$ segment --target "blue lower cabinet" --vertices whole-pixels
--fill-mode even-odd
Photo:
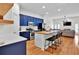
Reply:
[[[27,38],[29,41],[30,39],[30,32],[20,32],[20,36]]]
[[[26,55],[26,41],[21,41],[23,42],[19,42],[12,44],[1,47],[0,48],[0,55]]]

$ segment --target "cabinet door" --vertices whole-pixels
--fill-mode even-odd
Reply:
[[[43,19],[38,18],[39,23],[43,23]]]
[[[43,23],[43,20],[38,18],[38,23]]]
[[[43,23],[43,20],[39,18],[29,16],[25,15],[27,16],[23,15],[20,15],[20,26],[28,26],[28,22],[34,22],[34,25],[38,26],[39,23]]]
[[[20,32],[20,36],[25,37],[25,38],[30,39],[30,32]]]
[[[31,17],[31,22],[34,22],[34,17]]]
[[[27,26],[27,17],[24,15],[20,15],[20,26]]]
[[[35,17],[33,20],[35,26],[36,24],[37,26],[37,21]]]
[[[33,21],[34,17],[28,16],[28,22],[35,22]]]
[[[39,23],[43,23],[43,20],[38,18],[34,18],[34,23],[37,27]]]
[[[24,25],[27,26],[28,26],[28,17],[26,16],[24,16]]]
[[[20,26],[24,25],[23,24],[23,20],[21,19],[23,19],[23,15],[20,15]]]

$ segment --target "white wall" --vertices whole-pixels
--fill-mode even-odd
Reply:
[[[45,25],[46,23],[45,28],[49,28],[47,27],[51,26],[49,27],[53,29],[53,23],[52,18],[48,16],[45,16],[43,17],[44,21]]]
[[[19,8],[18,4],[14,4],[14,6],[5,14],[3,18],[9,20],[13,20],[14,22],[14,24],[6,25],[8,24],[5,25],[1,25],[5,28],[0,28],[3,29],[1,30],[7,33],[10,33],[15,32],[18,36],[19,32]]]
[[[72,25],[70,26],[63,26],[63,20],[65,19],[61,18],[57,18],[59,19],[55,18],[46,16],[44,18],[44,22],[52,28],[56,28],[55,27],[56,24],[60,24],[60,29],[70,29],[75,30],[75,24],[79,24],[79,16],[77,16],[69,17],[69,21],[73,22],[72,23]],[[52,27],[52,25],[53,25],[53,26]]]
[[[60,24],[60,28],[63,29],[71,29],[75,30],[75,24],[77,24],[78,23],[79,25],[79,17],[70,17],[69,19],[71,23],[71,26],[63,26],[63,20],[65,19],[57,19],[53,20],[54,22],[54,24]]]

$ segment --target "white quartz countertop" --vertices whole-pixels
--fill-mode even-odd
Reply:
[[[27,38],[22,37],[12,33],[7,33],[9,34],[5,33],[0,33],[0,47],[11,44],[23,41],[27,40]]]

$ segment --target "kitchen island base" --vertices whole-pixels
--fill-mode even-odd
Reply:
[[[8,45],[0,47],[0,55],[25,55],[26,53],[26,41],[20,41],[22,42],[17,42],[13,44]]]

